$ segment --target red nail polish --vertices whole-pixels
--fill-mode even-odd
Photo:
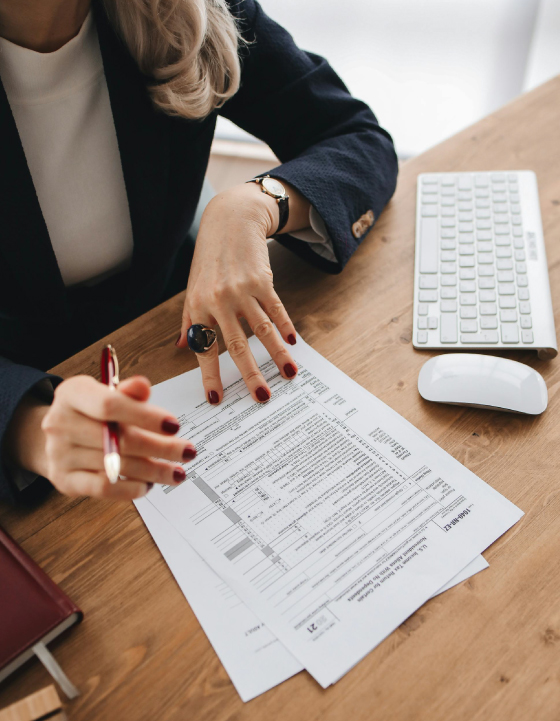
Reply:
[[[185,480],[186,476],[184,469],[180,468],[175,468],[173,472],[173,480],[177,483],[183,482]]]
[[[165,419],[162,423],[162,430],[166,433],[175,435],[179,430],[180,426],[175,420],[171,419]]]
[[[210,404],[217,404],[219,401],[219,397],[217,392],[215,391],[210,391],[208,394],[208,399]]]
[[[296,338],[293,334],[289,334],[287,339],[288,341],[291,345],[295,345],[296,343]]]
[[[290,378],[294,377],[297,371],[297,369],[291,364],[287,364],[285,365],[284,366],[284,372],[288,378]]]
[[[259,387],[256,391],[256,395],[259,401],[264,402],[269,400],[270,396],[270,394],[268,390],[263,387]]]
[[[192,460],[196,457],[197,453],[196,449],[195,449],[191,447],[185,447],[185,448],[182,455],[183,460],[188,461]]]
[[[175,343],[176,346],[178,346],[181,339],[181,335],[180,333]]]

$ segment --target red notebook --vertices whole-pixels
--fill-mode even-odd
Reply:
[[[33,647],[39,643],[47,644],[68,628],[81,620],[83,616],[81,611],[15,542],[11,537],[0,528],[0,682],[35,654]]]

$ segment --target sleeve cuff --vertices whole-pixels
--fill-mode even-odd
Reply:
[[[309,215],[310,227],[290,233],[292,237],[307,243],[309,248],[318,255],[335,264],[337,261],[334,251],[333,245],[324,222],[320,215],[313,205],[311,205]]]

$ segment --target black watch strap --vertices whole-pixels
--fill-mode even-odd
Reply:
[[[289,200],[287,196],[278,200],[279,218],[279,224],[275,234],[279,233],[286,225],[288,221],[289,217]]]

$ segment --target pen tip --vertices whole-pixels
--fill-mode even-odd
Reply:
[[[114,484],[119,480],[120,468],[120,458],[119,454],[114,452],[104,455],[104,465],[107,476],[110,482]]]

